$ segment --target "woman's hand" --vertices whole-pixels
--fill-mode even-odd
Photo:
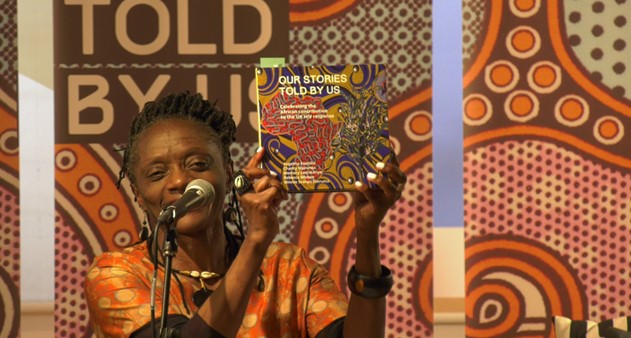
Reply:
[[[264,148],[259,148],[242,171],[245,175],[253,184],[252,188],[238,196],[239,201],[248,221],[246,240],[266,245],[269,245],[279,231],[278,211],[280,203],[288,197],[287,193],[278,179],[269,170],[260,168],[259,166],[264,155]]]
[[[368,176],[368,180],[376,185],[377,189],[372,189],[365,185],[358,184],[354,199],[357,236],[357,247],[354,268],[355,272],[369,278],[377,278],[383,276],[380,259],[379,232],[379,225],[388,211],[401,196],[407,180],[406,176],[399,167],[398,161],[393,151],[391,163],[377,165],[378,173]],[[351,337],[383,337],[385,330],[385,297],[373,299],[352,293],[344,326],[344,336]]]
[[[372,189],[362,184],[356,185],[357,191],[354,199],[355,203],[355,218],[358,235],[366,234],[373,235],[369,237],[377,236],[379,226],[388,211],[401,196],[407,180],[406,176],[400,168],[396,156],[393,151],[391,162],[387,164],[379,163],[377,166],[378,173],[374,174],[368,174],[368,180],[376,185],[378,189]]]

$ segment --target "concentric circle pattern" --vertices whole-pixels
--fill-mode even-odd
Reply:
[[[537,117],[540,111],[539,104],[539,98],[530,91],[522,90],[517,90],[512,92],[506,99],[504,106],[504,112],[510,120],[517,122],[527,122]]]
[[[17,155],[19,150],[18,143],[19,145],[18,138],[18,134],[16,129],[9,129],[0,133],[0,152],[1,152],[7,155]]]
[[[465,118],[470,117],[473,108],[478,107],[477,112],[506,111],[504,118],[496,114],[496,118],[487,120],[465,119],[466,124],[480,127],[479,132],[510,126],[509,121],[554,129],[574,135],[615,156],[628,157],[628,149],[620,144],[631,143],[631,137],[627,131],[631,124],[631,104],[628,96],[631,81],[626,81],[628,73],[625,57],[629,38],[623,31],[631,14],[631,4],[627,2],[588,1],[589,7],[581,2],[552,0],[548,2],[511,0],[506,7],[502,1],[487,2],[484,13],[471,14],[467,17],[486,16],[487,25],[474,40],[483,42],[465,65],[465,97],[488,98],[489,103],[474,105],[478,100],[465,107]],[[470,1],[463,12],[470,13],[481,8],[476,2]],[[610,113],[614,115],[612,120],[602,123],[601,118]],[[475,133],[474,129],[465,129],[465,134]],[[539,24],[540,20],[547,20],[548,26]],[[525,96],[517,92],[534,94]],[[539,115],[532,109],[537,108]]]
[[[585,99],[579,96],[571,94],[568,94],[558,99],[554,110],[557,121],[563,125],[573,127],[583,125],[588,120],[589,116],[590,108]]]
[[[574,309],[574,303],[568,308],[553,309],[549,304],[534,305],[533,311],[540,311],[538,307],[544,305],[545,311],[540,315],[563,314],[580,318],[607,318],[627,315],[628,308],[627,293],[631,270],[629,266],[631,254],[628,244],[631,239],[631,192],[631,173],[626,170],[618,170],[584,158],[579,154],[561,146],[536,140],[522,141],[514,140],[494,143],[467,151],[465,155],[465,206],[466,236],[468,240],[474,239],[482,245],[487,239],[500,234],[516,242],[488,257],[522,260],[527,259],[507,252],[520,242],[538,243],[540,249],[558,257],[559,264],[567,265],[568,271],[579,285],[579,298],[589,299],[578,309]],[[525,266],[519,274],[526,275],[540,269],[540,265]],[[577,297],[561,297],[564,302],[575,302]],[[476,262],[467,258],[468,272]],[[486,283],[487,279],[478,279],[481,288]],[[522,311],[509,306],[506,311]],[[548,297],[543,297],[544,303],[553,301]],[[467,250],[473,249],[469,244]]]
[[[538,31],[531,27],[527,26],[518,26],[509,32],[506,41],[506,46],[511,55],[517,58],[523,59],[528,58],[536,54],[541,49],[541,40]]]
[[[489,234],[483,237],[473,237],[468,241],[465,255],[467,260],[466,273],[466,286],[467,300],[466,305],[467,337],[505,337],[534,336],[553,337],[550,318],[552,313],[566,313],[572,318],[583,315],[585,308],[585,296],[581,294],[582,286],[574,272],[556,251],[538,242],[512,234],[502,236]]]
[[[631,276],[629,252],[631,208],[631,159],[629,155],[631,112],[628,47],[629,43],[628,22],[631,17],[630,1],[497,0],[487,2],[483,12],[472,15],[483,16],[485,25],[475,39],[479,44],[470,58],[465,60],[464,121],[465,171],[465,214],[467,285],[466,295],[467,337],[553,337],[550,316],[561,315],[575,319],[601,320],[628,315],[628,281]],[[470,0],[471,10],[480,7]]]
[[[479,94],[474,93],[466,96],[463,100],[463,119],[466,124],[473,126],[483,125],[491,119],[493,115],[493,106],[490,101],[486,96]]]

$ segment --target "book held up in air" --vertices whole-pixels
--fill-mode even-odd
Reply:
[[[256,77],[259,125],[259,144],[267,150],[262,166],[277,174],[285,188],[290,192],[323,192],[355,190],[355,182],[359,181],[373,188],[375,186],[365,178],[368,173],[377,173],[376,162],[388,163],[391,156],[389,137],[386,70],[384,65],[357,64],[359,65],[260,67],[256,69]]]

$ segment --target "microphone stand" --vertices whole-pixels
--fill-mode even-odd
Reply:
[[[163,286],[162,309],[160,331],[159,338],[168,338],[171,330],[167,330],[167,321],[170,292],[172,269],[172,260],[175,256],[178,250],[177,241],[177,236],[175,228],[172,224],[175,219],[175,208],[168,208],[160,214],[161,224],[166,225],[167,231],[164,239],[163,250],[163,257],[165,269]]]

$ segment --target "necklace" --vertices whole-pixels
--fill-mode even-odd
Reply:
[[[174,269],[175,272],[185,276],[190,277],[196,279],[198,279],[201,285],[202,289],[207,290],[204,280],[209,280],[224,277],[222,276],[224,275],[213,272],[203,271],[199,272],[201,271],[190,270],[192,271],[184,270],[176,270]]]
[[[190,278],[198,279],[201,285],[201,289],[193,293],[192,299],[194,304],[198,307],[200,307],[212,293],[212,290],[208,289],[205,284],[203,280],[209,280],[222,277],[224,275],[213,272],[203,271],[199,271],[191,270],[193,271],[183,270],[174,270],[175,272]]]

